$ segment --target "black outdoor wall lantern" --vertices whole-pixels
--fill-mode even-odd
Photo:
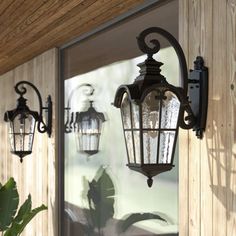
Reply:
[[[78,89],[82,87],[87,87],[90,91],[85,91],[87,96],[92,96],[95,90],[91,84],[81,84],[74,90],[72,92],[69,97],[67,106],[66,111],[67,109],[67,119],[65,125],[65,133],[69,133],[74,132],[76,135],[76,139],[78,151],[86,153],[89,155],[93,155],[99,152],[99,144],[103,122],[105,122],[105,117],[103,113],[96,111],[93,105],[95,101],[89,100],[86,101],[89,102],[89,108],[85,111],[79,111],[70,113],[71,106],[70,104],[73,93]]]
[[[208,96],[208,70],[204,65],[202,57],[197,57],[194,63],[194,70],[190,70],[190,74],[188,79],[187,64],[181,47],[175,38],[168,32],[160,28],[154,27],[145,30],[137,37],[138,45],[141,51],[147,54],[147,59],[138,65],[140,68],[140,74],[135,80],[133,84],[125,85],[121,85],[118,89],[115,96],[114,103],[116,107],[121,109],[121,114],[128,159],[127,166],[131,169],[142,173],[148,178],[147,183],[150,188],[153,182],[152,177],[163,172],[171,170],[174,167],[173,162],[177,137],[178,133],[178,128],[189,129],[193,128],[198,138],[202,138],[206,123]],[[145,39],[153,33],[157,33],[167,39],[175,50],[179,60],[181,71],[181,87],[176,87],[168,83],[163,75],[160,74],[160,67],[164,64],[153,59],[153,54],[157,53],[160,49],[160,44],[158,40],[153,39],[147,44]],[[154,46],[148,46],[149,43]]]
[[[11,153],[12,153],[20,157],[20,161],[22,162],[24,157],[32,153],[33,143],[36,123],[37,121],[37,128],[40,133],[47,132],[48,136],[51,137],[52,125],[52,105],[51,96],[49,95],[46,102],[46,107],[43,107],[42,100],[41,96],[37,88],[31,83],[27,81],[19,81],[15,86],[15,92],[21,96],[17,100],[17,106],[15,109],[5,112],[4,116],[4,120],[9,123],[9,134]],[[26,94],[27,90],[24,85],[30,86],[36,93],[38,97],[39,105],[39,112],[30,110],[26,103],[27,99],[22,96]],[[45,109],[46,122],[44,122],[42,113]]]

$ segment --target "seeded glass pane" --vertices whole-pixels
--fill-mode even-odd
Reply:
[[[15,148],[14,145],[14,133],[13,135],[14,131],[13,125],[14,123],[13,122],[9,122],[9,134],[10,148],[12,152]]]
[[[126,93],[124,93],[121,105],[121,114],[123,122],[124,129],[130,129],[131,127],[131,122],[130,117],[131,119],[130,108],[130,102],[128,96],[128,94]]]
[[[136,163],[141,164],[140,148],[140,133],[139,131],[135,131],[133,132],[134,138],[135,151]]]
[[[136,103],[131,103],[132,105],[132,114],[133,128],[135,129],[139,129],[139,105],[135,104]]]
[[[156,131],[144,131],[143,134],[143,140],[144,158],[144,162],[145,164],[152,163],[156,163],[157,153],[157,146],[158,132]]]
[[[174,129],[176,129],[178,120],[179,111],[180,107],[180,103],[178,99],[175,94],[169,91],[168,90],[165,94],[166,99],[163,99],[162,102],[162,113],[161,124],[161,128]]]
[[[29,140],[29,136],[30,135],[26,134],[24,136],[24,151],[28,151],[32,149],[29,148],[31,148],[31,144]]]
[[[32,151],[33,141],[34,134],[29,134],[28,137],[29,135],[28,140],[29,138],[28,146],[28,150],[31,151]]]
[[[15,134],[15,150],[13,151],[24,151],[24,135],[19,134]]]
[[[33,133],[34,131],[35,124],[35,120],[33,116],[31,115],[27,115],[27,118],[25,118],[25,133]]]
[[[125,139],[128,151],[128,156],[130,163],[135,163],[133,148],[132,135],[131,131],[125,131]]]
[[[159,163],[162,163],[171,164],[171,160],[173,147],[174,143],[175,137],[176,132],[174,131],[165,131],[160,133],[160,141],[159,158]]]
[[[14,149],[14,135],[10,133],[9,136],[10,146],[10,150],[13,151]]]
[[[156,97],[158,97],[158,92],[156,91],[152,91],[146,96],[142,104],[142,108],[143,124],[143,128],[148,128],[155,129],[159,128],[159,118],[160,104],[160,100]]]

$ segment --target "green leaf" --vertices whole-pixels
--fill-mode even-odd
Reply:
[[[18,192],[16,187],[16,183],[13,178],[10,178],[6,184],[0,188],[0,231],[3,231],[7,229],[10,225],[16,213],[19,202],[19,197]]]
[[[22,206],[20,210],[11,227],[5,232],[4,236],[19,236],[30,221],[40,212],[47,209],[48,208],[44,205],[39,206],[41,207],[36,208],[31,211],[29,211],[29,207],[31,204],[31,199],[30,194],[28,198]],[[22,218],[22,219],[20,222],[20,224],[16,219],[18,216],[18,220]]]
[[[13,221],[13,223],[21,223],[23,220],[25,215],[29,214],[31,210],[32,205],[31,196],[29,193],[27,200],[22,204],[22,205],[19,210],[17,215]]]
[[[157,214],[149,213],[142,213],[144,214],[138,213],[133,213],[135,214],[131,214],[125,217],[125,219],[121,221],[120,222],[118,226],[119,230],[119,232],[123,233],[124,232],[132,225],[140,221],[153,219],[160,220],[166,223],[168,223],[168,221]]]
[[[31,195],[28,195],[28,196],[27,200],[23,203],[19,210],[17,215],[16,216],[13,220],[11,227],[6,231],[4,235],[9,236],[16,236],[17,234],[17,230],[20,226],[20,225],[23,221],[25,216],[30,213],[32,204],[31,199]]]
[[[98,227],[96,228],[100,229],[105,226],[108,220],[113,217],[114,213],[114,200],[115,190],[114,185],[110,177],[107,173],[105,169],[101,167],[97,172],[95,178],[90,182],[89,183],[89,189],[87,194],[89,205],[91,218],[93,223],[93,227]]]

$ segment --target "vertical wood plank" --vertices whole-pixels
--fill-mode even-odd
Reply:
[[[189,152],[188,154],[189,146],[189,140],[188,135],[189,137],[188,131],[180,129],[179,132],[179,146],[187,148],[179,148],[179,234],[182,236],[189,236],[189,184],[188,180],[189,176]],[[179,41],[182,47],[184,52],[187,60],[188,54],[188,47],[189,49],[188,40],[188,32],[189,24],[188,26],[189,16],[189,5],[188,7],[189,1],[187,0],[180,0],[179,3]]]
[[[211,69],[212,67],[212,52],[213,54],[212,41],[213,35],[212,28],[213,24],[212,20],[213,14],[212,10],[213,4],[213,0],[201,0],[201,42],[200,55],[204,58],[205,64],[209,69],[209,81],[208,108],[206,130],[203,138],[201,141],[201,161],[200,165],[201,173],[201,178],[200,187],[201,185],[200,194],[200,225],[201,223],[200,232],[200,236],[213,236],[212,231],[212,188],[211,190],[212,182],[212,146],[213,124],[212,120],[213,118],[212,114],[213,98],[213,78]]]
[[[189,235],[196,236],[200,235],[200,191],[201,187],[200,182],[201,184],[200,172],[201,160],[200,145],[200,141],[196,138],[195,133],[191,131],[189,135],[189,195]],[[189,64],[189,68],[193,68],[193,61],[195,61],[197,55],[200,55],[200,48],[201,44],[200,40],[201,30],[200,32],[201,22],[201,0],[194,0],[189,2],[189,53],[188,58]]]
[[[226,60],[226,28],[227,30],[226,21],[226,1],[218,0],[213,0],[213,46],[214,50],[213,59],[213,65],[211,69],[211,74],[212,72],[214,80],[213,87],[214,94],[213,95],[213,121],[214,127],[213,132],[213,138],[212,151],[214,155],[213,164],[213,183],[212,187],[213,197],[213,235],[226,235],[226,210],[227,204],[226,183],[226,172],[227,144],[227,96],[228,96],[227,92],[228,82],[226,76],[226,67],[227,69]]]
[[[235,122],[236,124],[236,0],[228,0],[227,3],[227,57],[227,72],[226,77],[228,81],[227,86],[227,90],[230,96],[227,96],[227,102],[228,106],[227,115],[227,137],[228,151],[226,171],[226,180],[227,202],[227,236],[236,235],[236,136],[235,131],[236,127]]]

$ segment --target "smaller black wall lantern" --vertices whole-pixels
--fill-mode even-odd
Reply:
[[[103,113],[96,111],[93,105],[94,101],[88,100],[90,105],[87,111],[80,111],[69,113],[71,108],[70,104],[73,93],[78,89],[82,87],[87,87],[91,91],[84,94],[88,96],[92,96],[94,92],[94,87],[90,84],[81,84],[71,93],[68,100],[68,104],[66,109],[67,111],[67,119],[65,125],[65,133],[69,133],[74,132],[76,135],[76,139],[78,150],[79,151],[92,155],[98,153],[99,149],[99,144],[103,122],[105,122],[105,117]]]
[[[37,88],[31,83],[27,81],[20,81],[15,85],[15,89],[16,93],[20,95],[17,101],[17,106],[15,109],[5,112],[4,119],[7,122],[9,122],[9,134],[11,153],[12,153],[20,157],[20,161],[23,162],[23,157],[32,153],[33,144],[36,122],[37,124],[37,130],[41,133],[47,132],[49,137],[51,136],[52,126],[52,105],[51,96],[49,95],[46,102],[46,107],[43,107],[42,103],[42,99],[40,94]],[[23,95],[26,94],[27,90],[23,85],[27,85],[31,87],[36,93],[38,98],[39,104],[39,112],[35,111],[31,111],[27,105],[27,99],[24,98]],[[46,122],[44,122],[42,113],[45,109]]]
[[[194,70],[191,70],[189,79],[184,54],[177,40],[168,32],[160,28],[154,27],[145,30],[137,37],[138,45],[141,51],[147,54],[147,59],[138,65],[140,68],[140,74],[135,80],[133,84],[125,85],[121,85],[118,89],[115,96],[114,105],[121,110],[121,114],[128,159],[128,167],[133,170],[140,172],[148,177],[148,186],[151,187],[153,182],[152,177],[160,173],[171,170],[174,166],[173,163],[176,143],[179,127],[186,129],[194,129],[198,138],[202,138],[203,132],[205,128],[206,120],[208,96],[208,72],[201,57],[198,57],[194,63]],[[153,55],[159,51],[160,47],[159,41],[155,39],[150,40],[150,44],[154,47],[149,46],[146,41],[147,37],[153,33],[157,33],[165,37],[174,48],[179,59],[181,71],[181,87],[176,87],[168,83],[163,75],[162,76],[160,67],[164,64],[153,59]]]

